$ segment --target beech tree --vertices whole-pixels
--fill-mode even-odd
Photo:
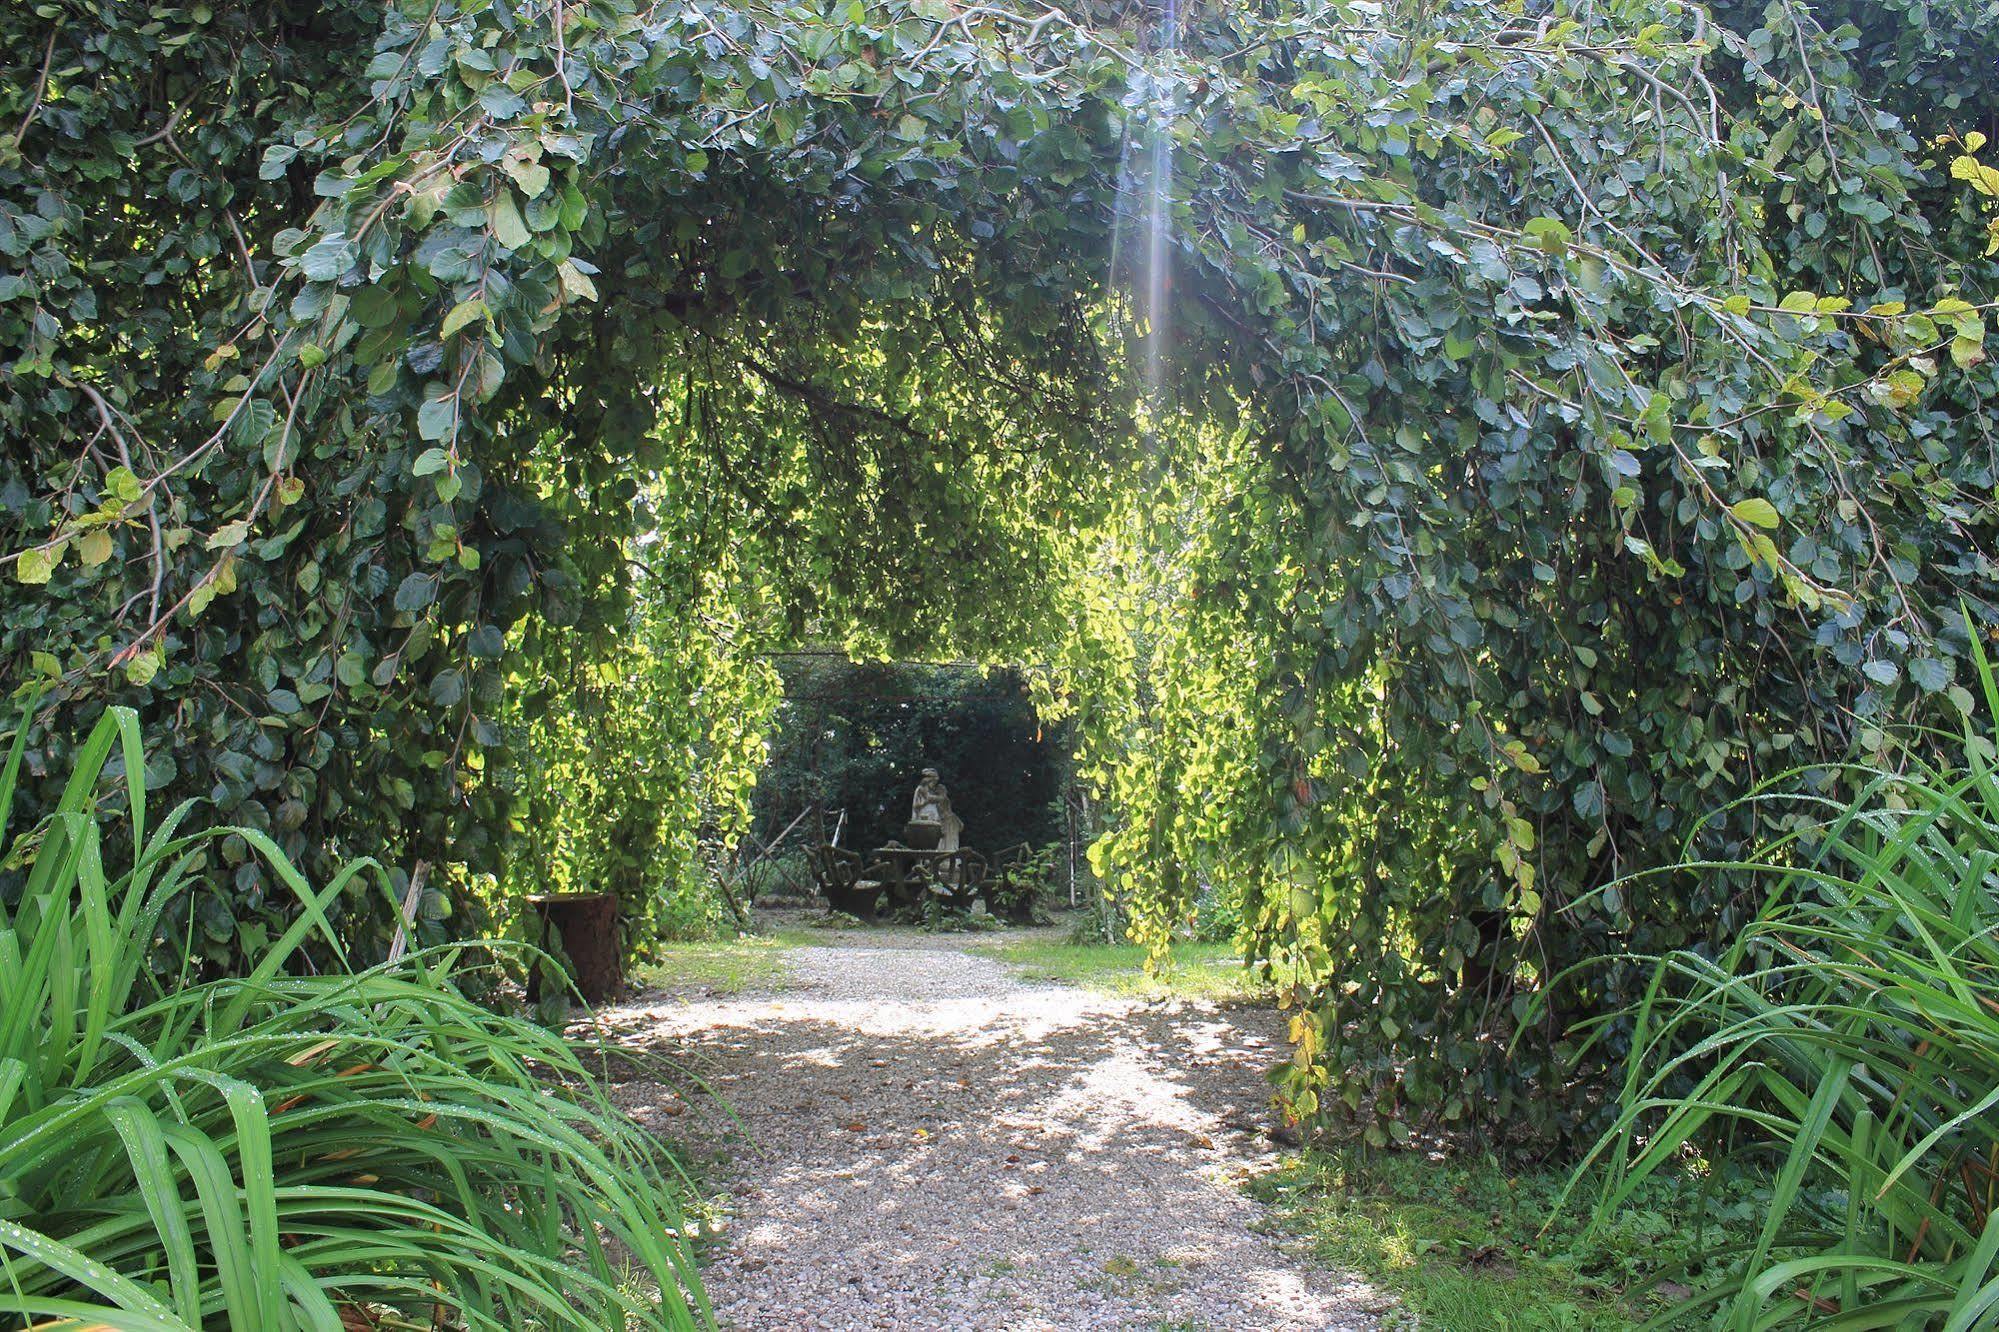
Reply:
[[[509,776],[564,744],[562,672],[614,661],[636,708],[756,721],[773,697],[751,655],[836,624],[860,653],[937,652],[1045,663],[1043,705],[1070,712],[1114,829],[1093,853],[1157,944],[1206,881],[1246,896],[1258,956],[1298,977],[1286,1103],[1387,1141],[1427,1114],[1562,1138],[1589,1122],[1637,970],[1587,962],[1725,935],[1756,910],[1722,875],[1680,899],[1596,889],[1683,846],[1744,847],[1761,816],[1727,798],[1792,765],[1892,751],[1902,726],[1968,712],[1967,638],[1993,624],[1990,300],[1992,5],[1273,2],[1169,12],[887,0],[818,4],[349,0],[347,4],[23,5],[0,18],[0,360],[7,673],[41,697],[30,774],[62,772],[61,740],[111,700],[138,706],[158,747],[156,787],[203,797],[307,862],[363,851],[448,865],[430,929],[479,929],[478,889],[513,839]],[[705,781],[739,811],[755,733],[674,720],[629,731],[653,763],[620,798],[686,811]],[[199,902],[193,924],[219,967],[262,946],[279,903],[242,852],[230,897]],[[654,840],[664,878],[685,840]]]

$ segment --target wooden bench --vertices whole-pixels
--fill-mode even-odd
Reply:
[[[1025,867],[1034,852],[1027,842],[1020,842],[995,853],[987,887],[988,908],[1011,923],[1024,924],[1032,922],[1036,888],[1032,882],[1015,881],[1017,873]]]
[[[988,863],[982,853],[969,849],[960,849],[928,858],[920,863],[919,870],[923,878],[926,891],[954,907],[969,907],[974,900],[982,896],[988,872]]]
[[[831,909],[864,919],[875,917],[883,884],[876,878],[870,877],[862,857],[854,851],[822,844],[809,853],[809,862],[816,887]]]

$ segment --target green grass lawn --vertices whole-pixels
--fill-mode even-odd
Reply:
[[[789,941],[770,937],[752,936],[729,941],[660,944],[660,959],[637,967],[634,979],[644,986],[673,989],[699,988],[724,997],[747,991],[770,992],[787,987],[792,973],[786,958]]]
[[[1143,998],[1241,999],[1266,997],[1270,989],[1253,973],[1242,967],[1233,949],[1225,944],[1183,942],[1173,946],[1170,964],[1154,974],[1145,971],[1146,949],[1137,945],[1076,944],[1057,940],[1008,940],[981,948],[1016,969],[1025,979],[1064,982],[1107,993]]]
[[[1580,1196],[1542,1231],[1567,1176],[1560,1170],[1509,1171],[1489,1157],[1436,1160],[1417,1153],[1343,1149],[1305,1152],[1251,1185],[1280,1227],[1310,1237],[1320,1259],[1359,1271],[1400,1298],[1406,1312],[1427,1332],[1608,1332],[1636,1327],[1668,1306],[1650,1283],[1669,1279],[1693,1240],[1697,1218],[1704,1218],[1708,1243],[1717,1241],[1720,1226],[1743,1231],[1753,1213],[1745,1192],[1720,1190],[1703,1201],[1697,1181],[1687,1178],[1647,1188],[1625,1211],[1598,1228],[1589,1226],[1588,1196]]]

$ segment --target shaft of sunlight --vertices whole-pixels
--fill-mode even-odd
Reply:
[[[1148,118],[1151,137],[1145,221],[1146,248],[1144,284],[1145,352],[1145,380],[1149,396],[1156,402],[1162,388],[1165,368],[1171,349],[1170,297],[1172,252],[1171,217],[1174,160],[1173,130],[1177,112],[1177,79],[1170,63],[1179,46],[1179,0],[1165,0],[1158,45],[1162,59],[1160,72],[1151,80],[1152,111]]]

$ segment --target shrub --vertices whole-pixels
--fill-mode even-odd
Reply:
[[[1952,1332],[1999,1326],[1999,885],[1999,791],[1991,734],[1969,733],[1948,765],[1860,773],[1865,786],[1852,802],[1742,864],[1691,866],[1700,873],[1744,872],[1772,888],[1763,909],[1717,958],[1679,951],[1660,960],[1649,996],[1640,1004],[1620,1119],[1597,1149],[1614,1155],[1600,1210],[1616,1209],[1644,1179],[1700,1141],[1735,1161],[1768,1168],[1764,1218],[1753,1243],[1710,1255],[1712,1273],[1677,1316],[1711,1315],[1735,1327],[1945,1328]],[[1979,661],[1988,705],[1999,716],[1991,668]]]
[[[1034,923],[1038,919],[1046,921],[1046,914],[1040,910],[1042,899],[1049,894],[1057,860],[1061,850],[1060,843],[1048,843],[1036,848],[1019,847],[1017,854],[1003,853],[986,884],[987,897],[995,914],[1013,923]]]
[[[357,974],[285,975],[309,934],[332,938],[324,908],[346,887],[387,879],[364,860],[315,892],[264,835],[246,828],[184,832],[188,805],[150,826],[138,725],[130,711],[112,709],[83,745],[57,808],[13,843],[8,859],[26,875],[20,900],[0,907],[0,1326],[19,1319],[147,1332],[220,1327],[264,1330],[388,1325],[509,1329],[691,1328],[709,1321],[682,1234],[667,1160],[602,1096],[574,1051],[550,1032],[471,1003],[452,984],[462,952],[438,947]],[[161,987],[141,963],[163,908],[201,876],[209,842],[232,833],[248,841],[298,900],[297,920],[244,977]],[[4,837],[24,745],[17,733],[0,782],[0,837]],[[116,746],[125,776],[123,806],[99,810],[99,790]],[[104,845],[106,827],[129,829],[130,847]]]

